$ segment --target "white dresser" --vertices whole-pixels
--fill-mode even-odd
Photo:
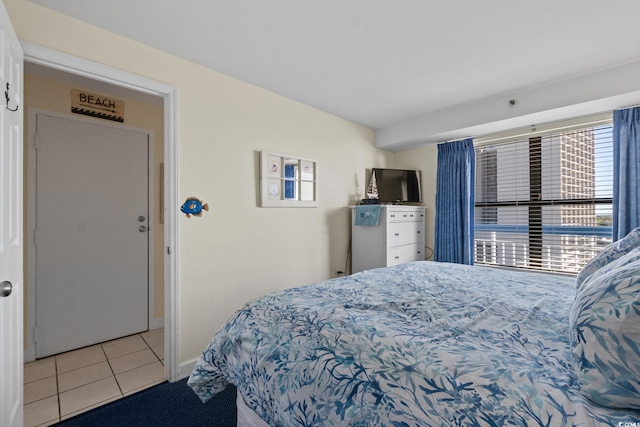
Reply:
[[[378,226],[355,226],[356,212],[356,207],[351,207],[352,233],[352,273],[374,268],[390,266],[413,261],[424,260],[425,242],[425,208],[416,206],[392,205],[381,205]]]

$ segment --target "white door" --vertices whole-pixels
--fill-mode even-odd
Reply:
[[[148,175],[148,134],[91,121],[78,121],[68,118],[37,113],[36,125],[36,357],[39,358],[148,330]]]
[[[2,54],[0,58],[0,84],[1,93],[7,92],[0,102],[0,426],[13,427],[21,426],[23,421],[23,252],[23,235],[22,231],[23,217],[23,162],[22,127],[23,108],[22,103],[22,50],[10,22],[4,6],[0,4],[0,34]],[[17,112],[8,110],[17,108]]]

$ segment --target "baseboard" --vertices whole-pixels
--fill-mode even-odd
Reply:
[[[159,329],[164,327],[164,318],[156,318],[158,319],[153,319],[149,324],[149,330]]]
[[[24,363],[30,362],[36,360],[35,347],[34,345],[28,345],[24,352],[23,359],[24,357]]]
[[[195,358],[184,362],[179,365],[178,376],[178,380],[180,380],[189,376],[190,376],[199,358]]]
[[[23,355],[23,359],[24,363],[30,362],[36,360],[36,355],[35,344],[29,339],[27,347],[24,351]],[[164,327],[164,318],[158,318],[149,323],[149,330],[159,329]]]

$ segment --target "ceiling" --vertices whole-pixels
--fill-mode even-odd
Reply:
[[[170,0],[31,0],[36,3],[134,40],[379,131],[393,130],[404,124],[416,124],[416,120],[434,120],[445,111],[455,111],[470,105],[480,107],[491,100],[524,102],[518,96],[602,71],[640,62],[640,2],[636,0],[539,0],[535,1],[491,0],[428,1],[424,0],[269,0],[188,0],[181,2]],[[517,115],[512,109],[486,120],[507,119],[561,106],[542,103]],[[461,123],[448,128],[464,128],[467,124]]]

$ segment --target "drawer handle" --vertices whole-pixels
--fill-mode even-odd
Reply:
[[[398,235],[399,237],[399,233],[395,233],[396,238]]]
[[[419,230],[418,229],[417,234],[420,234],[422,232]]]
[[[399,256],[395,256],[395,259],[399,259]]]

